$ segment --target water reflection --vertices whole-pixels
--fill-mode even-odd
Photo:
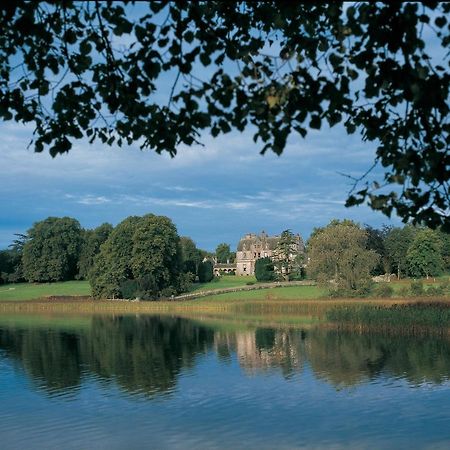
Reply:
[[[212,350],[222,362],[231,361],[235,358],[244,373],[254,376],[275,372],[287,378],[295,374],[301,382],[305,366],[310,367],[315,377],[328,383],[338,389],[365,383],[383,376],[406,379],[412,386],[424,383],[442,384],[450,378],[450,341],[444,338],[426,337],[385,336],[370,334],[360,334],[323,329],[307,330],[262,328],[225,331],[180,318],[148,316],[94,317],[88,328],[69,331],[51,327],[0,326],[0,349],[5,358],[12,361],[26,373],[36,386],[53,395],[77,388],[86,376],[93,376],[105,383],[114,383],[126,392],[152,396],[172,392],[182,371],[195,366],[201,356]]]

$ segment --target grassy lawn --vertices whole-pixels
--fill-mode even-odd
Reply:
[[[91,295],[91,289],[88,281],[69,281],[65,282],[45,283],[42,284],[34,283],[23,283],[4,285],[0,285],[0,301],[14,301],[29,300],[46,297],[47,296],[74,296],[78,295],[87,296]]]
[[[214,290],[218,289],[240,287],[245,286],[249,283],[256,283],[256,278],[253,276],[245,276],[247,277],[239,276],[235,276],[232,275],[228,276],[215,277],[211,282],[205,283],[195,283],[192,287],[191,292],[202,291]]]
[[[283,287],[260,290],[235,292],[213,295],[195,300],[198,303],[215,301],[220,302],[237,302],[247,300],[280,300],[287,299],[292,300],[313,299],[317,299],[323,296],[326,292],[326,290],[317,286],[294,286],[290,287]]]

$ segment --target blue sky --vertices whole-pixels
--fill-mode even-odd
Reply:
[[[349,218],[376,226],[386,223],[399,224],[364,206],[347,209],[344,204],[351,182],[342,173],[358,176],[369,168],[374,158],[373,144],[364,143],[358,135],[347,136],[343,129],[335,128],[312,132],[304,139],[299,136],[292,136],[281,158],[273,154],[260,155],[258,145],[253,142],[251,133],[233,132],[215,139],[206,134],[202,138],[205,147],[180,147],[176,158],[138,150],[138,145],[123,149],[85,141],[76,142],[71,152],[52,159],[47,153],[37,154],[27,147],[33,129],[9,122],[0,124],[0,180],[0,249],[11,243],[14,233],[23,233],[35,222],[50,216],[69,216],[77,218],[83,227],[94,227],[104,222],[116,224],[129,215],[157,214],[169,216],[176,225],[180,234],[191,236],[200,248],[214,250],[218,243],[227,242],[234,248],[242,234],[264,230],[273,235],[287,229],[298,232],[306,239],[314,227],[326,225],[332,218]]]

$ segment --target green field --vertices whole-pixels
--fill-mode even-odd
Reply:
[[[219,289],[239,287],[245,286],[249,283],[257,283],[255,276],[248,276],[244,277],[238,276],[231,275],[227,276],[223,276],[214,278],[211,282],[205,283],[195,283],[192,287],[191,292],[212,290]]]
[[[258,285],[254,277],[223,276],[208,283],[195,283],[190,292],[211,291],[211,296],[203,297],[195,300],[196,303],[223,302],[235,302],[249,300],[281,300],[285,299],[294,300],[323,298],[326,294],[326,289],[316,286],[302,286],[276,287],[270,289],[213,294],[213,291],[228,288],[245,287],[250,283]],[[91,289],[88,281],[68,281],[66,282],[44,283],[23,283],[4,285],[0,285],[0,301],[19,301],[41,299],[50,296],[87,296],[91,295]],[[398,282],[391,282],[396,298],[400,289],[410,285],[411,280],[402,280]],[[437,286],[449,277],[441,277],[435,281],[431,280],[423,280],[425,287]]]
[[[311,299],[317,299],[323,297],[326,293],[325,289],[315,286],[294,286],[290,287],[277,287],[269,289],[248,291],[233,292],[213,295],[194,300],[198,303],[215,301],[220,302],[224,301],[229,302],[249,300],[267,300],[288,299],[292,300]]]
[[[87,296],[91,295],[91,289],[88,281],[69,281],[65,282],[45,283],[40,284],[36,283],[23,283],[4,285],[0,285],[0,301],[14,301],[29,300],[47,297],[50,296]]]

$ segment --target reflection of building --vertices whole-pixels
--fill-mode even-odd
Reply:
[[[281,236],[268,236],[263,230],[260,236],[252,233],[246,235],[239,241],[236,254],[236,275],[254,275],[255,271],[255,264],[257,259],[268,257],[272,258],[279,242]],[[303,241],[298,234],[294,236],[295,241],[293,251],[295,253],[303,250],[304,246]]]
[[[301,346],[301,340],[298,334],[280,330],[258,329],[258,330],[238,332],[234,333],[224,333],[216,332],[214,338],[215,346],[217,352],[223,355],[235,352],[240,365],[247,374],[254,374],[271,369],[278,368],[286,375],[295,371],[300,371],[303,357],[303,350],[300,350]]]

